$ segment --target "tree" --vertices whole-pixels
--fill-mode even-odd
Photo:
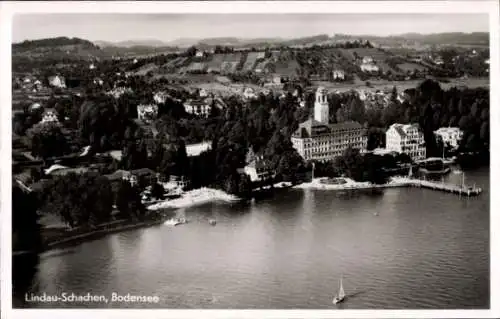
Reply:
[[[484,142],[488,143],[490,138],[489,133],[489,123],[487,122],[483,122],[481,126],[480,133],[480,139]]]
[[[115,196],[115,200],[116,206],[119,212],[119,217],[127,219],[139,219],[143,217],[145,213],[145,208],[141,201],[141,198],[139,190],[131,185],[128,181],[120,181],[119,187]]]
[[[66,139],[61,130],[60,126],[56,124],[41,124],[34,127],[28,131],[28,135],[31,140],[31,154],[36,157],[40,157],[44,159],[51,157],[61,156],[67,153],[69,149]]]
[[[57,176],[50,180],[44,188],[42,196],[43,200],[42,210],[46,212],[50,212],[61,218],[71,227],[88,226],[93,226],[107,221],[111,218],[112,202],[112,195],[111,186],[107,178],[99,176],[95,173],[87,173],[80,175],[74,173],[70,173],[62,176]]]
[[[163,186],[157,182],[155,181],[151,186],[151,195],[153,198],[160,199],[164,199],[165,197],[165,190]]]
[[[22,189],[13,179],[12,184],[12,251],[17,252],[21,251],[25,253],[18,255],[13,255],[12,260],[12,285],[14,297],[13,300],[23,300],[25,294],[32,286],[34,277],[36,273],[39,260],[39,253],[42,248],[42,241],[40,232],[39,217],[37,213],[40,203],[35,195]]]
[[[38,252],[41,247],[39,217],[37,213],[40,204],[35,194],[24,190],[13,180],[12,185],[12,234],[13,238],[12,243],[12,247],[13,251],[33,251]]]

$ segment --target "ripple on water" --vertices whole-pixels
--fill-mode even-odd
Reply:
[[[275,196],[272,200],[245,206],[210,205],[186,210],[192,223],[175,228],[159,227],[128,232],[102,238],[76,247],[73,252],[49,255],[42,258],[36,280],[40,289],[48,293],[64,291],[114,291],[157,294],[161,296],[161,306],[171,308],[251,308],[360,309],[379,308],[383,309],[416,308],[437,309],[489,307],[489,216],[486,211],[489,200],[487,192],[473,201],[460,201],[456,196],[414,189],[391,189],[376,198],[361,194],[337,196],[330,192],[302,191],[292,190]],[[342,274],[348,302],[337,307],[330,301],[338,288],[338,280]],[[218,222],[216,228],[207,224],[205,216],[217,216]],[[380,212],[379,216],[373,217],[373,210]]]

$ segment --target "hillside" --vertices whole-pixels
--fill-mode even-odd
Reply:
[[[14,43],[12,46],[12,52],[13,58],[38,59],[90,59],[103,56],[103,52],[100,47],[90,41],[78,38],[59,37],[55,38],[51,38],[28,41],[24,41],[20,43]]]
[[[100,49],[97,45],[87,40],[77,38],[59,37],[54,38],[50,38],[33,40],[26,40],[22,42],[18,43],[14,43],[12,46],[13,50],[17,51],[30,50],[42,48],[47,47],[56,47],[77,46],[81,46],[87,48]]]
[[[182,38],[167,42],[156,40],[126,41],[111,43],[113,42],[96,41],[97,44],[103,47],[130,48],[139,46],[144,47],[158,48],[162,47],[177,48],[186,48],[192,46],[196,46],[202,48],[212,48],[216,46],[229,46],[237,48],[254,47],[279,46],[306,46],[332,44],[345,41],[366,40],[389,46],[400,46],[404,44],[417,42],[423,45],[471,45],[484,46],[489,44],[489,35],[487,32],[469,33],[457,33],[450,33],[426,34],[411,33],[384,37],[369,35],[351,35],[337,34],[333,36],[329,36],[325,34],[305,37],[288,39],[276,37],[264,38],[248,38],[226,37],[218,37],[202,39],[190,38]]]

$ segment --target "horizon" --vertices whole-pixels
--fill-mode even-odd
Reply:
[[[291,39],[323,35],[333,36],[341,34],[356,37],[370,36],[379,37],[401,36],[410,33],[425,35],[444,33],[466,33],[489,32],[489,17],[485,14],[322,14],[106,14],[72,14],[25,14],[14,16],[13,21],[12,43],[58,37],[79,38],[95,42],[100,41],[114,43],[129,41],[150,41],[171,42],[181,40],[196,40],[218,38],[236,38],[241,39],[274,38]],[[123,32],[123,26],[129,26],[127,32]],[[63,32],[59,30],[72,30]]]

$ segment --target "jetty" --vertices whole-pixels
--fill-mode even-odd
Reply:
[[[464,184],[458,185],[447,183],[435,181],[431,181],[412,178],[404,177],[396,178],[394,179],[401,184],[405,184],[409,186],[425,188],[457,194],[463,196],[477,196],[482,193],[482,189],[480,187],[472,186],[468,186]]]

